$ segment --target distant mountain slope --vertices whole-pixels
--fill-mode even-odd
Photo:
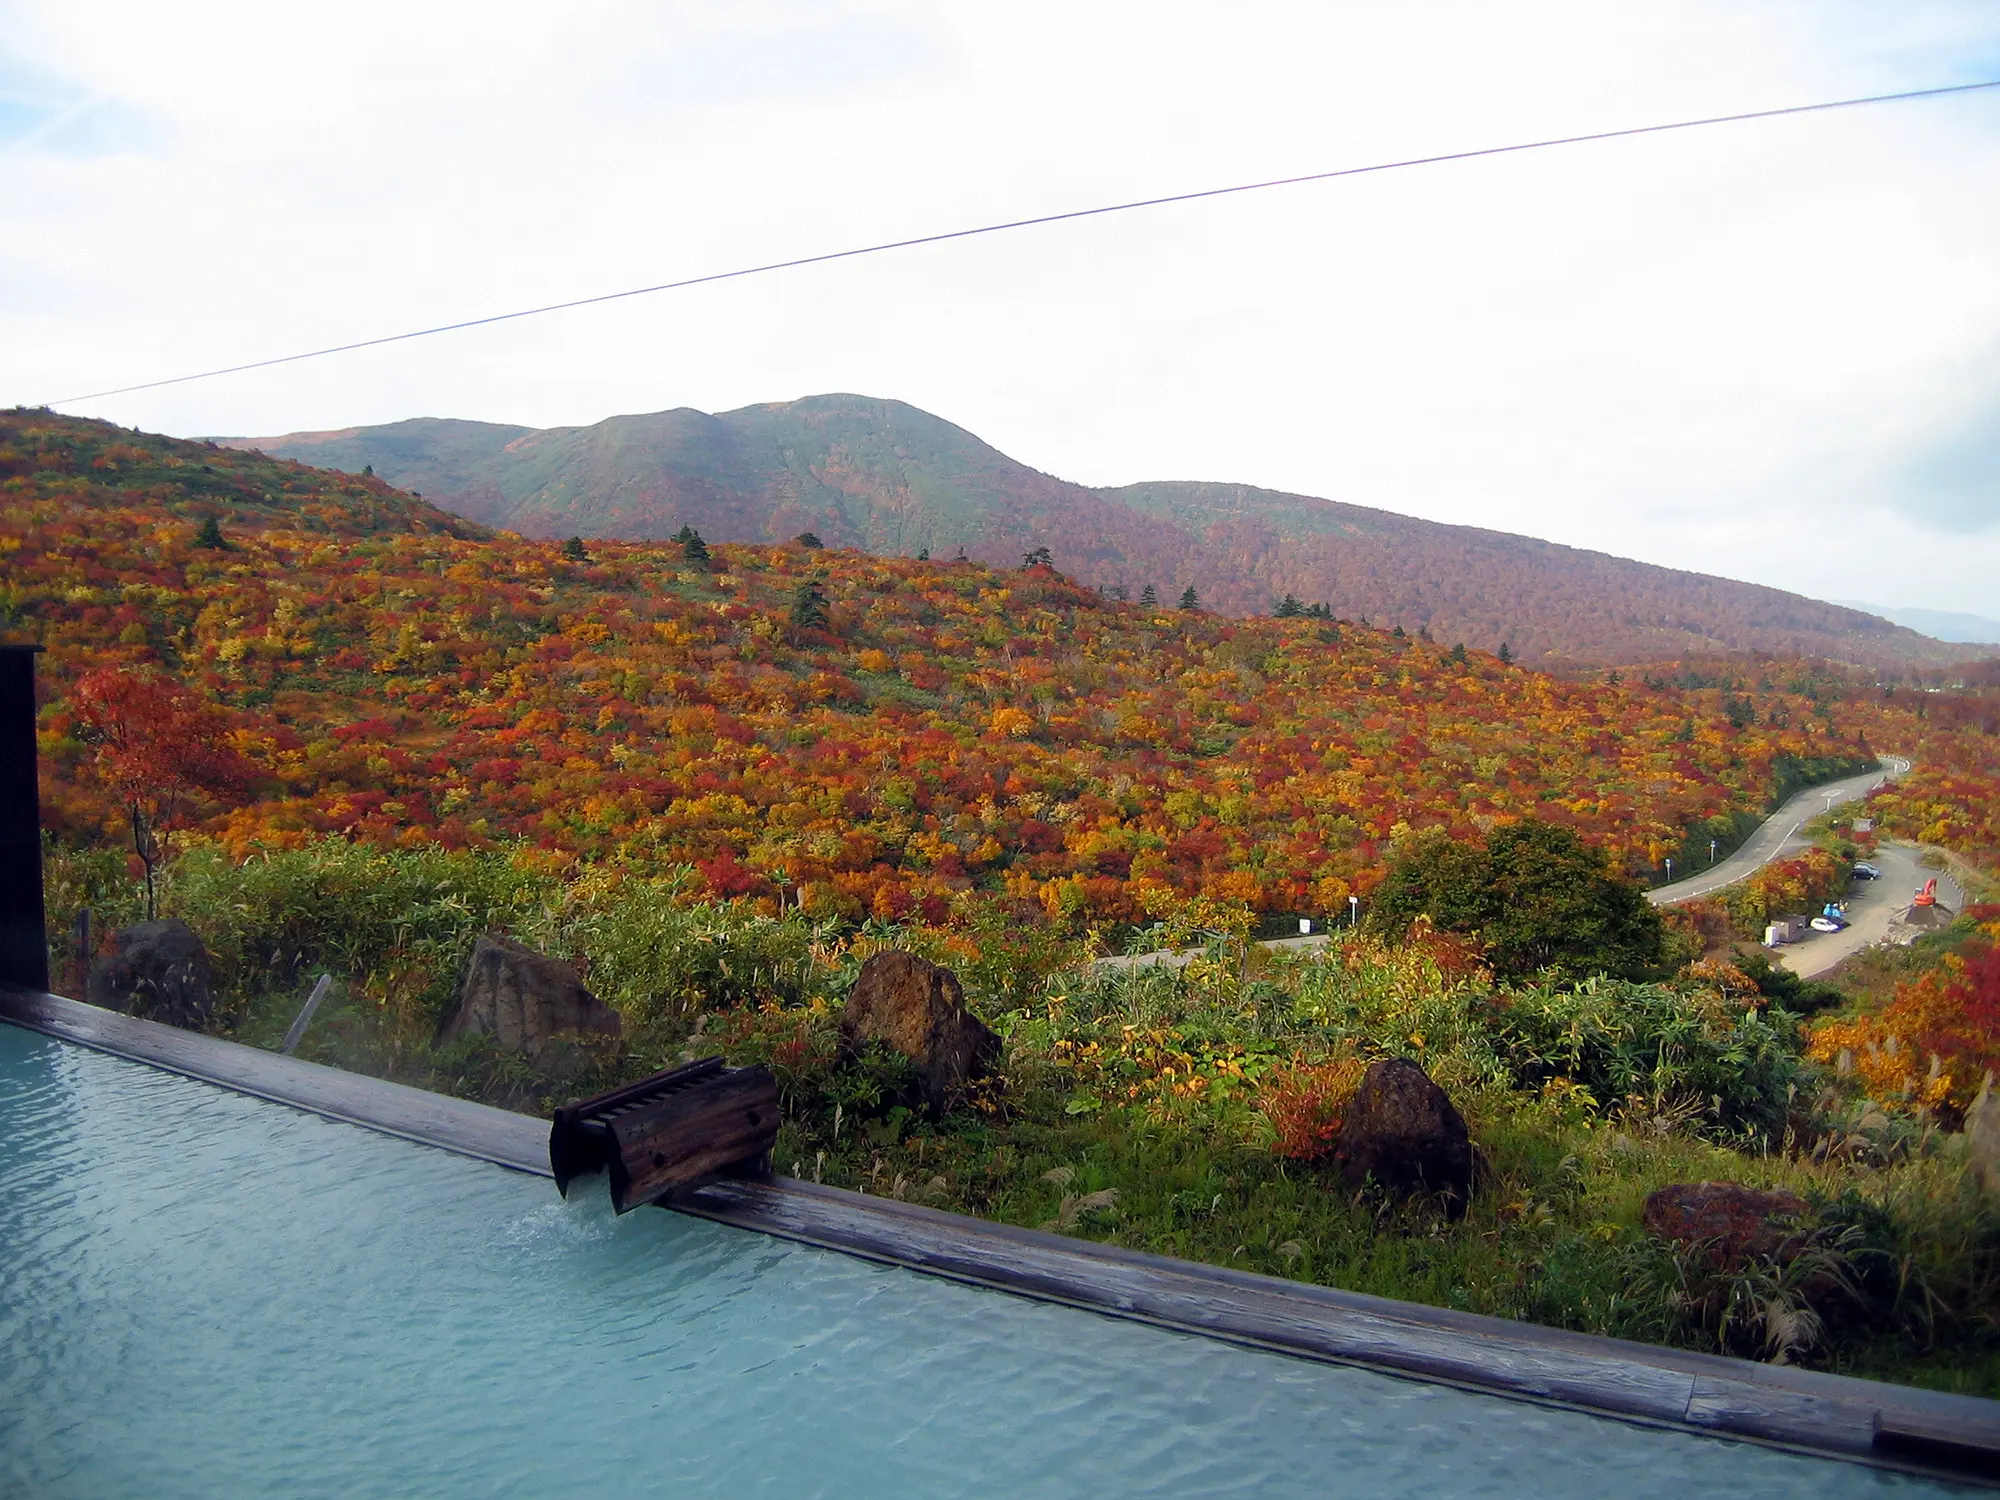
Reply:
[[[1913,607],[1887,607],[1860,601],[1844,600],[1838,602],[1852,608],[1874,614],[1946,642],[1973,643],[1993,645],[2000,644],[2000,621],[1975,614]]]
[[[1048,546],[1065,573],[1098,587],[1137,594],[1149,583],[1168,601],[1192,584],[1206,606],[1234,614],[1263,614],[1286,592],[1335,612],[1493,651],[1505,644],[1526,661],[1640,662],[1741,651],[1820,656],[1868,665],[1942,665],[1980,655],[1976,649],[1938,642],[1873,615],[1764,587],[1663,568],[1500,532],[1433,523],[1355,505],[1222,483],[1147,483],[1100,491],[1028,469],[963,429],[901,402],[828,394],[712,415],[683,409],[547,430],[427,418],[383,426],[226,441],[317,466],[375,473],[475,521],[535,536],[661,538],[690,523],[712,541],[780,540],[810,530],[831,546],[902,555],[964,551],[975,560],[1007,564],[1035,546]]]

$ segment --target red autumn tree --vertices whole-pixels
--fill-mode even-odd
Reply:
[[[253,767],[227,743],[222,716],[180,684],[156,675],[109,668],[88,673],[77,682],[69,697],[86,736],[95,746],[94,774],[125,808],[134,852],[143,865],[148,921],[156,916],[155,872],[166,851],[166,839],[206,801],[233,801],[249,789],[256,775]]]

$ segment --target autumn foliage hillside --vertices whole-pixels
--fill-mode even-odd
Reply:
[[[1136,600],[1148,584],[1170,601],[1191,585],[1212,609],[1240,616],[1266,615],[1287,593],[1341,615],[1512,655],[1533,664],[1644,663],[1724,650],[1831,659],[1880,666],[1953,663],[1979,656],[1979,649],[1939,642],[1870,614],[1771,588],[1661,567],[1482,528],[1439,524],[1352,503],[1217,483],[1149,483],[1097,490],[1033,470],[950,422],[900,402],[852,395],[824,395],[712,414],[687,409],[611,417],[590,426],[542,430],[473,421],[417,419],[381,426],[236,440],[300,462],[360,472],[366,465],[472,519],[539,537],[662,539],[691,523],[711,541],[779,543],[803,531],[881,555],[967,554],[999,567],[1042,545],[1069,577]]]
[[[22,539],[21,526],[40,518],[15,512],[15,505],[100,507],[115,496],[125,524],[217,521],[235,526],[279,526],[302,533],[348,537],[394,532],[464,536],[485,535],[484,529],[427,504],[371,476],[323,473],[212,443],[196,443],[18,409],[0,416],[0,477],[9,505],[8,582],[25,583],[12,550]],[[89,557],[77,559],[85,578],[94,573]]]
[[[1314,620],[1245,620],[1111,602],[1056,572],[775,545],[718,545],[705,565],[668,542],[592,542],[580,558],[555,543],[485,533],[375,481],[39,413],[0,416],[0,542],[9,633],[43,641],[45,808],[59,837],[116,839],[117,809],[100,788],[68,689],[88,668],[120,665],[180,679],[224,714],[230,739],[263,779],[243,805],[207,809],[203,829],[240,856],[333,835],[390,845],[484,846],[512,841],[654,874],[687,866],[689,890],[858,917],[946,919],[965,902],[993,901],[1073,927],[1130,922],[1190,894],[1270,912],[1333,912],[1380,880],[1392,840],[1433,825],[1464,835],[1528,814],[1573,826],[1635,872],[1650,872],[1700,820],[1763,803],[1800,765],[1866,755],[1866,745],[1775,685],[1752,715],[1733,714],[1721,696],[1634,681],[1567,682],[1420,638]]]

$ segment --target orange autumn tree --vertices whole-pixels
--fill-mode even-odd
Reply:
[[[1884,1108],[1941,1108],[1958,1115],[1971,1106],[1986,1080],[2000,1070],[2000,946],[1976,940],[1958,953],[1946,955],[1937,967],[1898,986],[1892,1002],[1878,1014],[1820,1023],[1812,1033],[1809,1053],[1815,1060],[1830,1063],[1845,1061]]]
[[[74,686],[69,697],[84,737],[95,749],[92,773],[123,810],[135,854],[143,866],[147,920],[156,917],[156,871],[167,850],[166,840],[204,803],[235,800],[250,788],[255,769],[227,743],[222,716],[178,683],[157,675],[107,668],[86,674]]]

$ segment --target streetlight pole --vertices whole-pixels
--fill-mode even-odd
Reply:
[[[1717,854],[1718,842],[1717,840],[1712,839],[1710,844],[1711,860],[1711,868],[1715,863]]]

